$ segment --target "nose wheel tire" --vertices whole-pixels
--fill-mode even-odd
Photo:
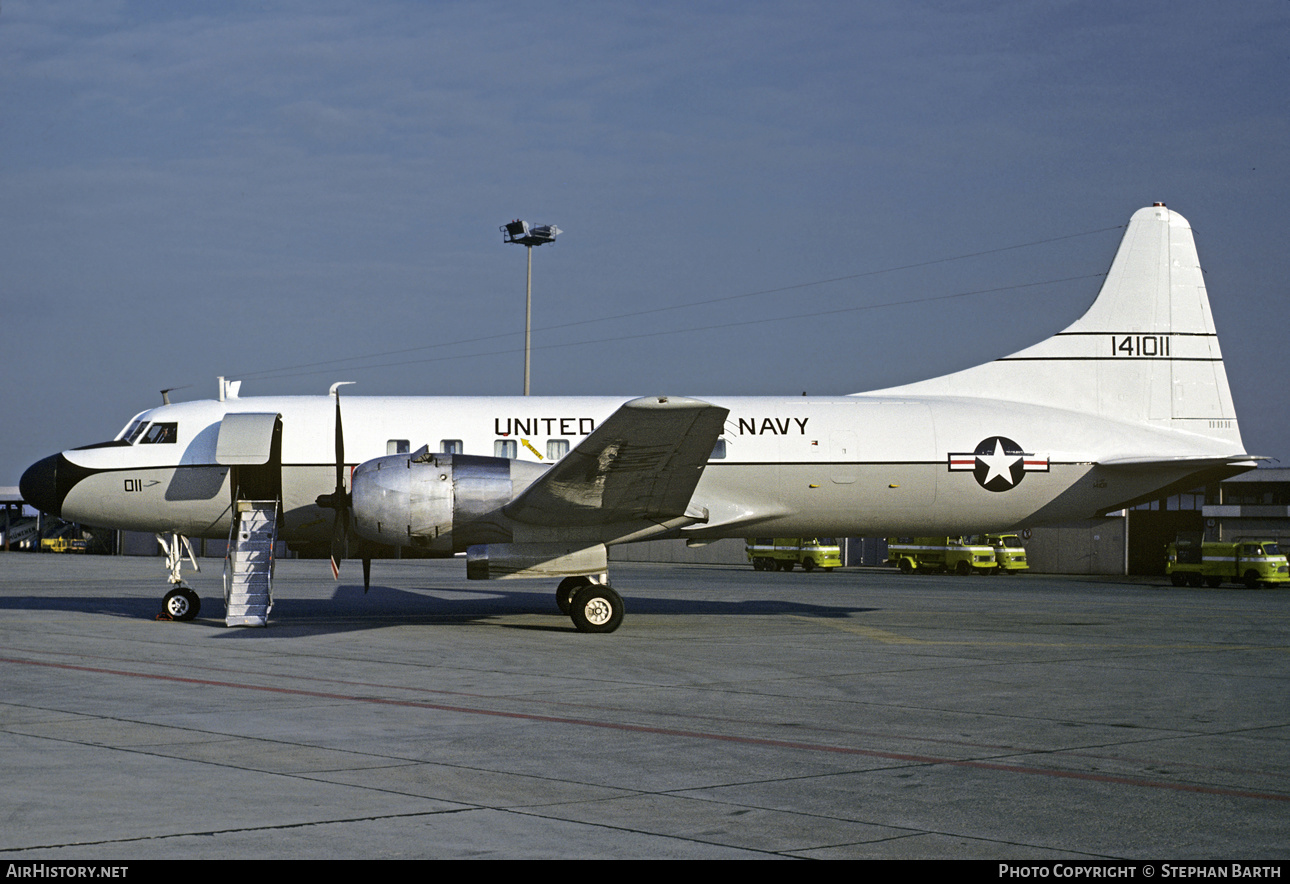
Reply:
[[[169,591],[163,599],[163,612],[170,619],[176,621],[191,621],[198,615],[201,605],[200,597],[190,589],[183,587]]]
[[[609,633],[615,631],[621,624],[624,614],[623,599],[609,585],[593,585],[581,587],[573,596],[569,614],[579,632],[600,633]]]

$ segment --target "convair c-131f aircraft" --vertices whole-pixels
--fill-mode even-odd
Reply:
[[[469,578],[562,577],[556,601],[581,631],[612,632],[622,620],[623,601],[607,582],[608,545],[683,537],[696,544],[726,537],[980,533],[1080,520],[1241,472],[1256,465],[1243,447],[1190,225],[1183,217],[1158,203],[1134,213],[1097,299],[1078,321],[1049,339],[1009,356],[943,377],[869,393],[832,397],[341,397],[338,383],[329,396],[238,397],[236,385],[224,385],[219,400],[168,404],[137,414],[114,441],[60,452],[29,467],[19,486],[27,503],[68,520],[96,526],[235,540],[247,501],[268,501],[267,518],[293,549],[364,559],[366,581],[372,557],[466,555]],[[195,615],[199,599],[179,580],[165,603],[177,620]]]

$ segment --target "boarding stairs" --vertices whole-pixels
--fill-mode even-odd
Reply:
[[[227,626],[266,626],[272,603],[271,588],[274,564],[274,552],[280,508],[277,500],[240,500],[236,501],[224,571],[224,588]]]

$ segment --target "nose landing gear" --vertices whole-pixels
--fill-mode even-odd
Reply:
[[[162,610],[155,619],[165,621],[190,621],[198,615],[201,605],[200,597],[184,581],[181,575],[181,571],[185,558],[196,572],[200,570],[188,538],[173,532],[168,538],[161,534],[156,535],[158,542],[166,556],[169,572],[169,581],[173,588],[164,596]]]

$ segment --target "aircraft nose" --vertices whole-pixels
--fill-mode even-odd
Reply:
[[[60,494],[58,484],[59,465],[68,463],[61,453],[41,459],[28,468],[20,478],[19,489],[24,502],[48,514],[60,517],[65,492]]]

